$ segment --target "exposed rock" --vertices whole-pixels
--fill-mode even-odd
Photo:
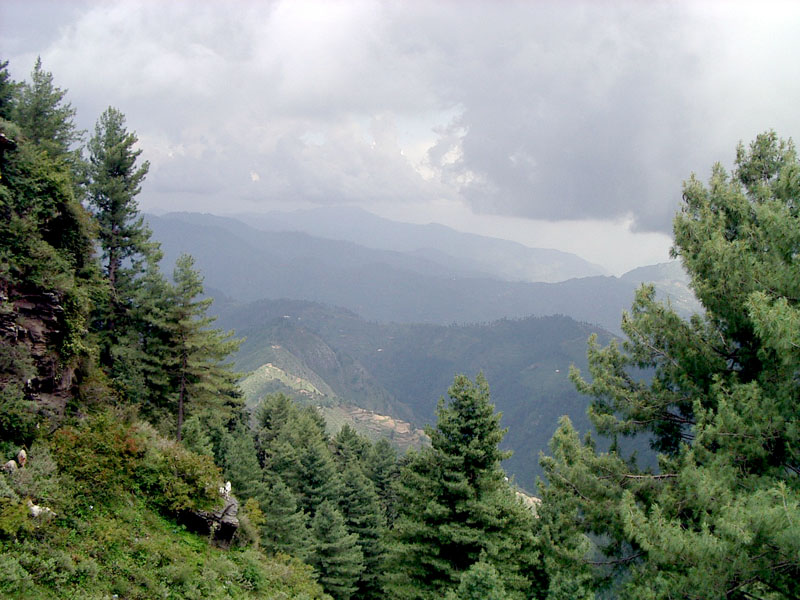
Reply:
[[[239,502],[231,493],[230,481],[219,488],[223,501],[222,507],[218,510],[208,511],[198,511],[182,514],[181,519],[182,523],[197,534],[210,536],[213,542],[221,548],[229,548],[239,527],[238,513],[239,507]]]
[[[36,518],[53,518],[57,514],[48,507],[37,505],[33,503],[29,498],[27,501],[27,505],[29,508],[29,513],[31,517]]]
[[[543,502],[540,498],[533,496],[527,494],[519,490],[516,490],[516,495],[519,500],[530,510],[537,516],[539,505]]]
[[[65,313],[59,296],[51,292],[16,288],[0,279],[0,343],[10,349],[13,356],[24,357],[28,366],[23,369],[30,372],[24,375],[20,372],[0,372],[0,382],[22,379],[25,383],[24,390],[28,398],[37,401],[38,410],[43,414],[61,415],[72,390],[75,370],[62,364],[59,359],[59,351],[65,335]]]

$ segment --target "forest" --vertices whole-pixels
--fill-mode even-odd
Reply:
[[[167,266],[136,202],[150,168],[121,110],[109,106],[89,133],[78,129],[68,96],[38,59],[28,81],[12,81],[7,62],[0,61],[0,460],[0,595],[9,598],[118,598],[549,599],[792,599],[800,596],[800,165],[794,145],[771,130],[736,148],[733,171],[714,164],[707,182],[692,174],[683,184],[682,205],[674,220],[674,256],[682,261],[703,311],[686,319],[642,285],[621,321],[622,339],[589,337],[585,371],[572,367],[569,379],[589,400],[588,416],[597,434],[581,436],[567,417],[552,423],[552,437],[533,499],[521,493],[504,469],[504,434],[485,374],[450,374],[423,447],[402,454],[386,440],[370,440],[346,426],[331,434],[317,410],[274,392],[247,406],[231,359],[244,340],[215,327],[202,277],[189,254]],[[648,436],[658,464],[642,459],[625,441]]]

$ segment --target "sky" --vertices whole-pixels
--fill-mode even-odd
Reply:
[[[110,105],[123,111],[151,168],[138,201],[143,211],[185,210],[227,214],[343,204],[359,206],[385,217],[418,223],[439,222],[460,229],[573,252],[616,273],[668,259],[672,216],[680,207],[682,182],[693,172],[706,181],[715,161],[731,169],[737,144],[773,128],[783,138],[800,136],[800,2],[443,1],[211,1],[1,0],[0,5],[0,58],[8,60],[13,79],[26,80],[38,55],[78,112],[78,125],[91,133],[101,112]]]

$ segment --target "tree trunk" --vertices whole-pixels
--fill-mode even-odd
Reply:
[[[186,391],[186,378],[187,356],[184,352],[182,359],[181,382],[180,388],[178,406],[177,427],[177,441],[181,442],[182,436],[182,428],[184,413],[184,403]]]

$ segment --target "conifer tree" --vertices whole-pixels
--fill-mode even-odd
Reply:
[[[349,424],[345,424],[333,438],[332,443],[332,452],[341,469],[347,464],[362,463],[365,459],[371,445],[369,441],[358,434]]]
[[[323,436],[311,436],[303,447],[298,450],[299,463],[302,470],[295,478],[299,486],[298,493],[301,508],[309,514],[314,515],[318,507],[325,501],[337,503],[341,487],[341,479],[330,451]]]
[[[397,452],[386,439],[382,438],[370,447],[365,458],[365,473],[370,479],[374,485],[388,526],[393,524],[396,514],[396,496],[394,485],[399,473]]]
[[[307,515],[298,506],[296,496],[279,477],[273,475],[261,505],[264,516],[264,522],[261,528],[261,539],[263,547],[272,551],[289,554],[305,560],[309,552],[311,540]]]
[[[346,466],[342,476],[342,491],[339,505],[345,520],[347,531],[358,536],[358,545],[363,555],[364,569],[359,579],[354,597],[363,599],[378,598],[382,592],[382,578],[385,568],[385,548],[384,544],[385,530],[384,520],[380,505],[372,483],[362,472],[357,463],[351,463]]]
[[[660,453],[658,471],[645,470],[616,450],[603,454],[581,439],[565,419],[551,442],[552,456],[542,460],[548,481],[542,490],[541,522],[556,597],[565,597],[567,582],[583,582],[580,594],[611,585],[610,594],[620,598],[794,598],[800,595],[800,417],[797,407],[800,365],[800,167],[793,145],[770,132],[758,136],[748,149],[740,145],[733,174],[716,164],[707,187],[693,176],[684,184],[683,206],[674,223],[675,255],[680,257],[706,312],[684,322],[671,308],[655,301],[652,286],[638,290],[631,313],[623,317],[624,344],[599,348],[593,339],[589,347],[590,382],[573,372],[578,389],[593,397],[590,415],[599,432],[609,436],[647,433]],[[637,371],[643,368],[653,371],[650,381],[641,381]]]
[[[0,60],[0,118],[8,120],[12,119],[12,113],[16,99],[19,85],[12,80],[8,71],[9,60]]]
[[[313,551],[310,555],[308,561],[319,574],[319,581],[327,593],[337,600],[349,600],[357,589],[357,583],[363,570],[363,556],[357,544],[357,535],[347,533],[343,517],[332,502],[324,501],[320,505],[312,521]]]
[[[99,118],[89,145],[90,174],[89,193],[89,202],[99,226],[98,233],[103,253],[104,269],[111,288],[112,300],[117,303],[124,302],[122,287],[140,272],[144,260],[156,247],[150,240],[150,232],[140,215],[136,198],[149,168],[148,161],[136,165],[142,149],[134,149],[138,139],[135,133],[126,130],[124,114],[110,106]],[[123,267],[125,261],[133,261],[132,267]]]
[[[475,563],[461,575],[459,585],[456,591],[450,590],[444,600],[507,600],[508,596],[505,592],[503,584],[496,569],[492,565],[485,562],[481,561]]]
[[[231,481],[233,491],[241,501],[252,498],[262,503],[266,492],[266,486],[263,480],[263,472],[258,462],[251,432],[241,424],[226,437],[226,451],[224,465],[224,473],[226,478]],[[186,423],[196,419],[195,416]]]
[[[397,517],[392,533],[394,544],[390,553],[390,570],[387,591],[392,598],[440,598],[458,585],[461,574],[482,559],[497,569],[508,592],[515,598],[529,597],[534,594],[541,575],[532,531],[534,515],[517,501],[504,476],[499,462],[509,454],[497,448],[505,432],[499,426],[499,417],[489,399],[488,383],[480,374],[474,384],[464,376],[458,376],[449,391],[450,404],[441,399],[437,412],[437,428],[427,430],[431,438],[431,447],[410,455],[407,464],[402,467],[398,483]]]
[[[176,398],[177,440],[181,439],[183,423],[187,405],[191,404],[198,408],[209,408],[234,414],[241,405],[241,400],[237,385],[236,375],[225,361],[238,347],[241,341],[232,339],[233,332],[225,333],[207,328],[216,319],[205,315],[212,299],[199,299],[203,292],[202,277],[193,269],[194,261],[192,257],[184,254],[177,260],[174,275],[174,292],[169,321],[173,351],[174,387]]]
[[[13,108],[13,119],[21,128],[23,133],[29,141],[47,152],[53,160],[63,160],[72,167],[76,167],[80,159],[79,152],[73,147],[82,141],[84,133],[76,128],[74,121],[76,111],[69,102],[64,101],[67,91],[54,86],[52,73],[44,70],[39,56],[31,74],[31,82],[23,82]]]

